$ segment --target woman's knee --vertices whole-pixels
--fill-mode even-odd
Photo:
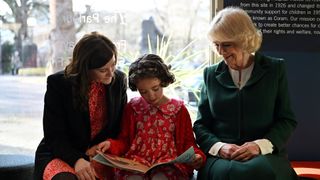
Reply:
[[[276,174],[271,166],[266,159],[253,159],[247,162],[231,161],[230,169],[229,170],[230,180],[251,179],[268,180],[272,180],[276,179]]]
[[[143,180],[143,176],[135,175],[131,175],[127,177],[127,180]]]
[[[206,166],[201,169],[198,173],[198,180],[208,180],[206,179],[224,180],[228,179],[229,180],[246,180],[251,179],[268,180],[272,180],[276,178],[275,173],[272,168],[270,164],[266,161],[262,159],[258,159],[251,161],[245,162],[225,160],[223,159],[216,159],[216,160],[210,163],[207,162]]]
[[[197,180],[212,180],[210,179],[219,180],[223,180],[228,179],[229,169],[230,168],[229,161],[222,159],[216,160],[218,159],[216,159],[212,161],[209,158],[209,161],[207,161],[205,166],[198,171],[198,173]]]
[[[62,172],[57,174],[51,179],[54,180],[77,180],[77,178],[75,174],[67,172]]]
[[[153,176],[152,177],[151,179],[154,180],[168,180],[168,179],[165,174],[161,173],[157,173]]]

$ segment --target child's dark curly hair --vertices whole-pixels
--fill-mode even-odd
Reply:
[[[137,89],[136,84],[137,84],[139,80],[147,78],[158,78],[161,82],[160,86],[161,85],[162,87],[166,87],[174,82],[175,82],[175,75],[170,72],[169,71],[170,67],[169,67],[163,62],[162,58],[157,55],[153,54],[146,54],[140,57],[131,64],[129,68],[129,87],[132,91],[136,91]]]

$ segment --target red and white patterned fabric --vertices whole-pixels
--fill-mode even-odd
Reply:
[[[128,151],[124,157],[135,160],[146,165],[150,166],[156,163],[169,161],[178,156],[175,141],[175,137],[176,127],[175,123],[176,117],[184,102],[173,99],[159,106],[153,106],[149,104],[141,98],[133,99],[129,103],[134,111],[135,121],[135,136]],[[187,171],[184,165],[179,164],[175,164],[172,166],[167,166],[154,169],[151,173],[147,175],[137,174],[126,171],[116,171],[117,179],[126,179],[127,176],[133,175],[137,175],[147,179],[152,178],[155,174],[161,173],[173,180],[178,179],[188,179]]]
[[[88,97],[89,95],[89,102],[88,100],[89,106],[90,121],[91,131],[91,139],[93,139],[101,130],[103,126],[106,122],[107,115],[106,112],[107,112],[106,107],[106,97],[105,86],[101,83],[94,82],[90,85]],[[75,174],[75,172],[74,168],[67,164],[67,163],[60,159],[56,158],[49,162],[46,167],[44,171],[43,178],[45,180],[50,180],[57,174],[63,172],[69,172]]]
[[[49,162],[44,171],[43,178],[43,180],[50,180],[57,174],[63,172],[69,172],[75,174],[75,170],[65,162],[57,158]]]
[[[89,94],[89,111],[90,115],[91,135],[91,139],[93,139],[101,130],[103,126],[106,122],[107,115],[106,98],[106,93],[104,84],[95,82],[91,84]]]

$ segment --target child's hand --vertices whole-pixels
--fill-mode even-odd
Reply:
[[[199,169],[201,166],[203,162],[203,159],[201,155],[199,154],[195,154],[195,156],[193,160],[190,164],[190,166],[191,166],[195,169]]]
[[[91,158],[97,154],[96,152],[97,148],[97,145],[95,145],[93,146],[86,151],[86,155],[90,157]]]
[[[106,140],[107,141],[104,141],[98,144],[97,146],[97,150],[101,151],[102,152],[106,152],[110,147],[110,141]]]

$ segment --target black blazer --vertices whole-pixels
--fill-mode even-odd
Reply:
[[[72,167],[79,158],[90,159],[85,154],[86,150],[90,147],[109,138],[115,138],[118,134],[122,117],[122,112],[124,107],[127,102],[127,96],[126,92],[127,88],[127,80],[125,75],[123,72],[116,70],[114,79],[110,84],[106,86],[107,114],[107,122],[100,133],[92,140],[90,138],[90,120],[88,111],[75,109],[73,105],[72,83],[72,79],[66,79],[63,72],[59,72],[49,76],[47,79],[47,89],[45,94],[44,103],[43,125],[44,131],[44,137],[41,141],[36,151],[35,160],[35,179],[42,179],[44,169],[49,162],[54,158],[59,158],[67,163]]]

